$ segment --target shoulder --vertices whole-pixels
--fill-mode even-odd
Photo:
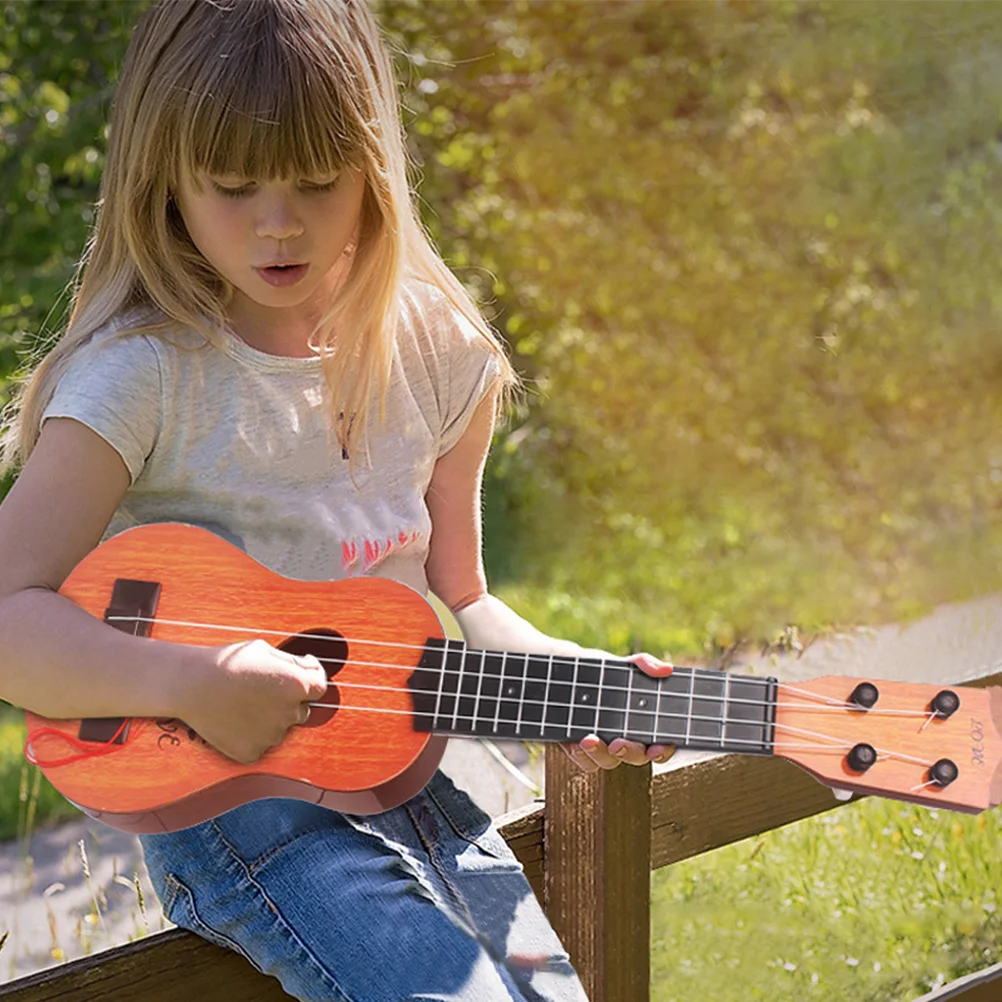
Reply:
[[[458,358],[472,355],[480,358],[491,353],[491,345],[483,334],[440,288],[422,280],[413,279],[404,283],[401,292],[400,328],[398,342],[404,351],[409,347],[417,351],[429,367],[447,366]]]

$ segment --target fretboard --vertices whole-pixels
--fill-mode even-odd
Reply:
[[[646,744],[664,743],[678,746],[757,754],[772,754],[777,680],[733,675],[718,670],[677,668],[667,678],[653,679],[628,661],[510,653],[469,649],[462,641],[431,639],[409,682],[414,704],[414,729],[442,734],[542,741],[579,741],[592,732],[608,742],[619,736]]]

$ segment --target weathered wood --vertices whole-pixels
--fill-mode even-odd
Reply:
[[[652,786],[652,868],[659,868],[840,806],[833,793],[795,765],[782,759],[724,755],[655,776]]]
[[[180,998],[190,997],[247,1002],[288,1002],[289,997],[276,979],[261,974],[237,954],[182,930],[170,930],[118,948],[31,975],[0,986],[0,998],[5,1002],[176,1002]]]
[[[541,804],[534,804],[511,811],[496,820],[499,831],[523,866],[525,874],[538,900],[542,903],[544,899],[544,887],[543,864],[544,855],[543,808]]]
[[[625,767],[609,772],[583,773],[557,746],[546,748],[545,872],[545,907],[547,915],[568,951],[591,1002],[645,1002],[649,999],[650,951],[650,767]]]

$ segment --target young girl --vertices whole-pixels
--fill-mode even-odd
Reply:
[[[56,592],[70,571],[102,539],[138,524],[176,520],[209,528],[279,574],[313,580],[374,573],[435,593],[453,610],[468,642],[478,647],[581,655],[577,645],[544,636],[487,592],[480,554],[480,484],[498,402],[516,380],[495,334],[431,246],[414,209],[391,62],[365,0],[164,0],[146,11],[132,37],[116,98],[99,212],[66,332],[33,374],[8,415],[3,458],[21,464],[20,477],[0,508],[0,696],[48,717],[180,717],[222,753],[247,764],[278,743],[326,692],[326,676],[315,658],[288,655],[259,640],[205,648],[132,637],[96,620]],[[405,999],[515,1000],[584,999],[582,988],[511,852],[482,811],[439,772],[419,796],[381,815],[358,818],[292,799],[258,800],[181,832],[141,837],[146,860],[167,919],[239,952],[298,999],[394,1002]],[[648,762],[667,750],[590,737],[567,752],[587,770]],[[651,675],[671,670],[645,654],[634,661]]]

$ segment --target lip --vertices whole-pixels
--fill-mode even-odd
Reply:
[[[298,284],[306,275],[309,269],[309,264],[286,260],[284,261],[274,261],[264,266],[254,268],[255,272],[267,283],[276,287],[286,287]]]

